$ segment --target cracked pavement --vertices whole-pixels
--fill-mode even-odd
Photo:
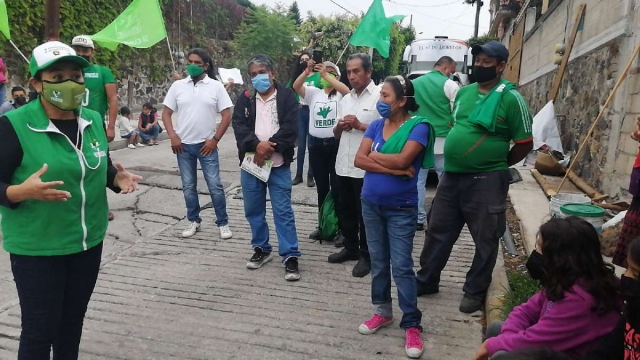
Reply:
[[[107,229],[101,271],[85,322],[80,359],[93,359],[404,359],[404,333],[397,327],[401,313],[395,303],[396,323],[372,336],[363,336],[357,333],[358,325],[372,314],[369,276],[359,280],[350,276],[354,263],[328,264],[325,258],[336,250],[331,242],[313,243],[307,239],[317,224],[316,191],[302,184],[294,187],[292,200],[303,257],[300,261],[302,280],[296,283],[287,283],[283,278],[284,270],[277,260],[256,271],[247,270],[244,265],[251,255],[249,226],[244,217],[237,152],[231,128],[219,145],[221,175],[227,195],[227,208],[234,237],[230,240],[221,240],[214,224],[214,216],[204,178],[198,172],[198,188],[203,220],[202,230],[189,240],[178,237],[186,224],[186,213],[177,164],[167,141],[157,146],[132,150],[126,149],[112,152],[113,159],[144,178],[139,191],[128,195],[108,194],[110,207],[116,216]],[[468,234],[463,233],[442,276],[441,291],[436,295],[418,299],[423,315],[425,354],[422,359],[469,360],[481,342],[481,318],[458,313],[465,273],[473,257],[473,244]],[[7,252],[0,251],[0,359],[15,359],[20,331],[20,311]],[[419,232],[415,239],[414,256],[416,263],[425,236]],[[277,244],[269,203],[267,215],[275,252]],[[398,300],[393,288],[393,300]]]

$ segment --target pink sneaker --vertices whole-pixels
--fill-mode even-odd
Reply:
[[[366,335],[374,334],[376,332],[381,328],[390,325],[393,321],[393,317],[385,317],[375,314],[372,318],[362,323],[359,327],[359,333]]]
[[[408,357],[414,359],[420,358],[422,355],[424,350],[423,345],[423,341],[421,335],[421,330],[418,328],[410,328],[405,331],[406,337],[405,350]]]

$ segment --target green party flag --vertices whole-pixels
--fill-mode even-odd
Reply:
[[[8,14],[5,0],[0,0],[0,32],[9,40],[11,40],[11,38],[8,18]]]
[[[365,46],[375,48],[384,58],[388,58],[390,45],[390,29],[392,24],[403,19],[405,15],[398,15],[387,18],[383,7],[382,0],[374,0],[358,27],[349,40],[349,44],[356,46]]]
[[[92,40],[96,41],[102,46],[112,51],[116,49],[119,44],[123,44],[135,48],[149,48],[165,38],[167,35],[162,13],[158,0],[134,0],[114,21],[105,28],[96,34],[91,36]]]

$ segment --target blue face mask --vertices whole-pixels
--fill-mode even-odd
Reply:
[[[271,83],[268,74],[259,74],[252,78],[252,83],[254,87],[259,93],[263,93],[267,91],[271,86]]]
[[[392,113],[392,108],[390,104],[384,102],[379,100],[376,105],[376,108],[379,114],[384,118],[388,118]]]

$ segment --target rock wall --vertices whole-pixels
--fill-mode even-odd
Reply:
[[[576,59],[569,64],[561,85],[560,91],[555,104],[555,108],[558,119],[558,124],[565,152],[576,153],[589,128],[605,102],[618,77],[620,40],[615,40],[602,48]],[[576,165],[576,173],[594,187],[602,189],[607,175],[604,170],[609,146],[618,146],[609,142],[611,117],[624,109],[616,109],[610,106],[608,111],[595,129],[588,146],[583,152]],[[520,85],[520,90],[529,103],[532,113],[536,114],[546,103],[552,84],[554,71],[524,85]]]

